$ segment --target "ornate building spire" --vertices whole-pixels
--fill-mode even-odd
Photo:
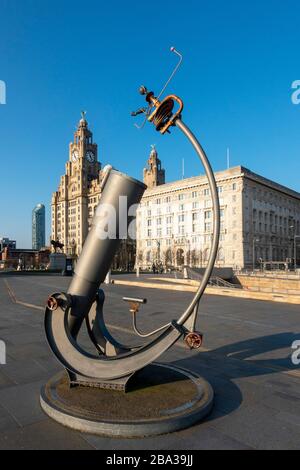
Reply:
[[[86,117],[87,112],[85,111],[81,111],[81,118],[78,125],[78,129],[82,127],[86,128],[88,127],[88,123],[85,117]]]
[[[161,166],[161,162],[159,158],[158,159],[158,154],[155,145],[151,145],[152,151],[151,149],[150,155],[148,161],[148,167],[144,168],[143,175],[143,180],[145,184],[146,184],[148,188],[152,188],[160,185],[165,184],[165,170]]]

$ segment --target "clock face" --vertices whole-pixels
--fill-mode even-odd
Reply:
[[[73,150],[72,155],[72,161],[75,162],[78,160],[79,154],[77,150]]]
[[[86,157],[87,161],[90,161],[88,162],[93,163],[95,160],[95,156],[93,152],[91,151],[87,151],[86,153]]]

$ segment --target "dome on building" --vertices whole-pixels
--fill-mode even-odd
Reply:
[[[79,127],[87,127],[87,122],[86,120],[82,118],[83,119],[80,119],[79,123]]]
[[[87,111],[83,111],[82,110],[81,115],[82,116],[79,122],[79,127],[87,127],[88,124],[86,118],[85,120],[86,112]]]

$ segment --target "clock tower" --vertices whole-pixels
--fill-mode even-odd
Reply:
[[[79,255],[88,232],[95,209],[97,207],[100,197],[100,185],[102,176],[101,171],[101,165],[98,159],[98,149],[97,144],[93,142],[93,135],[85,118],[85,112],[81,112],[81,118],[74,134],[74,138],[69,147],[69,158],[66,164],[66,169],[65,174],[61,178],[58,190],[52,195],[52,223],[51,238],[59,241],[64,244],[64,252],[75,257]]]

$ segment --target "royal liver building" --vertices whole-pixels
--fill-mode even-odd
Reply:
[[[241,166],[215,173],[219,193],[221,212],[221,232],[217,266],[225,266],[237,268],[258,267],[264,261],[285,261],[293,258],[296,250],[298,263],[300,262],[300,194],[292,190],[260,176]],[[197,267],[205,267],[208,260],[212,234],[212,202],[207,180],[205,176],[198,176],[165,184],[165,174],[155,149],[152,149],[147,167],[144,171],[144,181],[148,188],[143,197],[137,216],[137,262],[140,268],[151,268],[153,264],[176,267],[186,265]]]
[[[93,141],[93,137],[92,133],[88,128],[88,124],[83,113],[75,133],[73,142],[69,146],[69,158],[66,164],[65,173],[61,178],[58,190],[52,194],[52,229],[51,236],[53,240],[58,240],[64,244],[64,252],[71,255],[79,255],[88,232],[89,226],[96,206],[100,197],[101,165],[98,159],[98,152],[97,145]]]
[[[99,202],[101,195],[101,183],[103,175],[101,168],[101,164],[98,159],[98,148],[97,144],[93,142],[93,135],[85,118],[85,113],[82,113],[82,117],[78,124],[77,129],[74,134],[74,138],[69,147],[69,157],[65,169],[65,174],[61,177],[58,190],[52,194],[51,215],[51,238],[64,244],[64,252],[71,257],[76,258],[80,255],[84,242],[88,233],[95,210]],[[113,269],[127,270],[133,268],[135,261],[135,241],[129,240],[124,240],[114,260]]]

